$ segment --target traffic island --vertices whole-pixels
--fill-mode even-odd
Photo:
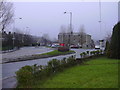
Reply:
[[[11,58],[7,60],[8,59],[2,60],[2,63],[6,63],[15,62],[25,61],[37,59],[47,58],[57,56],[63,55],[72,54],[76,52],[71,50],[69,51],[63,52],[57,51],[59,50],[55,50],[53,51],[41,54],[38,54],[26,56],[21,57],[12,59],[13,58]]]

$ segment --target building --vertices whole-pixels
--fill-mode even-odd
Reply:
[[[93,42],[91,38],[91,35],[90,35],[83,33],[84,34],[76,33],[59,33],[58,37],[58,41],[60,44],[63,43],[66,45],[78,45],[82,47],[83,48],[92,48],[93,46]]]

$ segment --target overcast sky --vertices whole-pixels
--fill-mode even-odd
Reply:
[[[85,31],[86,33],[91,35],[93,39],[102,39],[108,34],[112,32],[112,30],[113,26],[117,23],[118,19],[118,3],[116,2],[102,2],[101,5],[101,10],[102,24],[102,28],[100,31],[100,26],[98,21],[100,20],[99,17],[99,2],[14,2],[15,16],[15,23],[16,27],[20,28],[22,31],[26,32],[26,27],[29,27],[30,31],[30,34],[40,36],[45,33],[50,34],[48,35],[52,38],[57,38],[60,31],[60,29],[61,25],[65,25],[68,26],[69,24],[69,14],[65,14],[63,13],[64,11],[68,12],[72,12],[73,16],[72,20],[72,24],[74,29],[73,31],[75,32],[79,31],[79,27],[82,25],[84,25]],[[17,18],[21,17],[22,18],[21,20],[17,19]]]

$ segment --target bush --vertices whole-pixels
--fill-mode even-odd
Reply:
[[[86,57],[87,54],[84,52],[83,53],[83,57]]]
[[[111,57],[111,55],[112,51],[108,49],[105,54],[107,57]]]
[[[47,66],[37,66],[37,64],[36,64],[32,66],[25,66],[20,69],[18,69],[20,70],[16,72],[18,83],[24,86],[30,87],[30,85],[34,83],[35,84],[34,82],[39,79],[40,80],[44,79],[45,78],[49,77],[57,72],[61,71],[65,68],[75,65],[76,65],[75,58],[75,56],[72,56],[67,59],[65,57],[64,59],[60,61],[61,60],[54,59],[48,62]]]
[[[52,68],[51,74],[55,72],[61,71],[60,62],[59,60],[55,59],[52,60],[48,62],[48,66],[51,70]]]
[[[90,53],[91,57],[93,55],[93,51],[91,51]]]
[[[76,63],[75,58],[71,56],[71,58],[70,56],[67,60],[67,64],[68,68],[70,66],[76,65]]]
[[[89,51],[86,51],[86,52],[89,57]]]
[[[39,78],[37,77],[41,76],[41,73],[43,69],[43,66],[42,65],[38,66],[37,65],[37,64],[35,64],[31,67],[33,68],[33,72],[34,78]],[[39,79],[41,79],[40,77]]]
[[[48,66],[41,66],[43,65],[37,66],[37,64],[36,64],[32,66],[25,66],[20,69],[18,69],[20,70],[16,72],[18,83],[23,85],[24,86],[28,85],[26,86],[30,87],[30,85],[34,83],[35,84],[34,82],[39,79],[40,80],[42,81],[48,77],[52,76],[56,73],[62,71],[66,68],[76,65],[77,65],[77,61],[75,60],[75,56],[72,56],[68,58],[66,59],[67,58],[63,58],[63,60],[59,61],[61,60],[54,59],[48,62],[47,65]],[[86,53],[84,52],[81,54],[86,55]]]
[[[61,59],[61,68],[63,69],[67,67],[67,59],[65,58],[64,57],[62,61]]]
[[[97,54],[95,53],[97,52],[93,51],[93,55]]]
[[[100,54],[104,54],[103,50],[100,50]]]
[[[47,75],[51,75],[54,71],[53,70],[53,65],[52,61],[53,60],[49,61],[45,69]]]
[[[43,69],[42,74],[44,77],[48,77],[52,75],[53,74],[53,70],[51,66],[45,66],[44,71]]]
[[[99,50],[95,51],[96,53],[96,55],[99,55]]]
[[[52,60],[53,66],[53,71],[56,72],[61,71],[60,62],[59,60],[55,59]]]
[[[83,53],[80,53],[81,58],[83,58]]]
[[[69,51],[69,48],[67,47],[58,47],[58,51],[64,52]]]
[[[19,71],[16,72],[18,82],[23,85],[31,85],[32,82],[34,78],[33,72],[33,68],[30,66],[24,66],[26,67],[22,67]]]

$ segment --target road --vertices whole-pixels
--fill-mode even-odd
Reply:
[[[5,62],[10,60],[11,58],[11,60],[17,58],[23,57],[31,55],[44,53],[49,52],[55,49],[51,48],[41,47],[43,46],[40,47],[25,47],[21,48],[18,50],[13,52],[7,53],[3,53],[2,56],[2,62]]]
[[[66,58],[72,55],[77,55],[75,56],[80,57],[80,53],[85,51],[89,51],[87,50],[91,51],[93,49],[71,49],[73,50],[77,53],[73,54],[67,55],[64,55],[53,57],[41,59],[32,60],[28,61],[17,62],[11,63],[2,64],[2,75],[3,83],[3,87],[12,87],[8,85],[10,84],[6,85],[6,81],[8,83],[12,82],[12,80],[8,79],[7,78],[15,76],[15,72],[17,71],[22,67],[26,65],[35,65],[33,64],[42,65],[47,65],[47,62],[51,60],[56,58],[56,59],[60,60],[64,58]],[[13,81],[15,81],[14,79]],[[13,83],[14,85],[14,82]]]

